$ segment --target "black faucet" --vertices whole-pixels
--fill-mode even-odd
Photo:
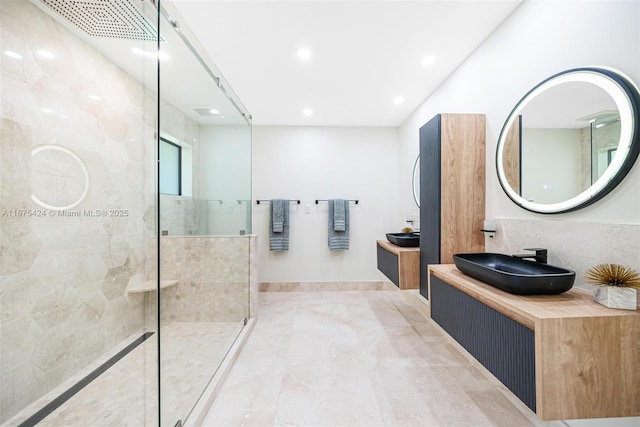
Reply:
[[[523,250],[535,251],[535,255],[531,254],[514,254],[513,257],[524,259],[533,259],[534,261],[547,264],[547,249],[543,248],[527,248]]]

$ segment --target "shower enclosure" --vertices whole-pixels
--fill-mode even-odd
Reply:
[[[222,373],[219,368],[245,333],[253,315],[255,241],[251,233],[251,118],[168,0],[82,0],[2,0],[0,10],[0,426],[100,426],[104,425],[167,426],[194,423],[196,411]]]

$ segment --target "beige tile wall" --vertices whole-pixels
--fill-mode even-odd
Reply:
[[[144,325],[143,298],[124,298],[130,276],[143,273],[147,255],[147,237],[154,217],[145,218],[145,210],[152,204],[153,156],[155,96],[31,3],[21,2],[2,2],[0,12],[2,49],[21,53],[22,60],[3,56],[0,66],[2,100],[0,138],[1,205],[4,213],[0,219],[1,234],[0,337],[0,423],[74,374]],[[80,198],[86,185],[89,191],[82,202],[66,212],[45,209],[31,200],[32,194],[51,206],[70,205]],[[127,216],[89,217],[85,211],[126,209]],[[31,151],[42,144],[63,147],[69,151],[47,150],[35,154]],[[35,52],[45,48],[55,54],[55,59],[43,59]],[[28,209],[29,216],[13,216],[17,209]],[[85,165],[89,177],[83,175],[81,163]],[[90,100],[87,95],[98,95],[100,100]]]
[[[0,211],[0,349],[0,423],[86,366],[145,325],[144,295],[124,295],[131,277],[146,277],[150,235],[155,233],[154,158],[157,96],[27,0],[0,4],[0,38],[2,49],[20,53],[22,60],[2,55],[0,62]],[[178,138],[197,139],[198,126],[169,104],[162,102],[163,130]],[[89,193],[78,205],[64,212],[45,209],[31,200],[32,193],[51,206],[69,205],[80,198],[86,185]],[[84,212],[111,209],[127,210],[125,216],[88,217]],[[61,147],[69,151],[47,150],[33,154],[32,149],[43,145]],[[37,54],[38,49],[46,49],[55,54],[55,59],[44,59]],[[84,176],[81,164],[86,167],[88,177]]]
[[[161,241],[161,280],[178,280],[177,285],[161,290],[160,299],[161,321],[192,322],[241,322],[250,316],[249,311],[253,306],[251,317],[255,317],[256,280],[255,247],[256,236],[213,237],[209,236],[162,236]],[[151,296],[148,302],[150,310],[155,310],[154,300]],[[151,246],[155,246],[155,237],[149,240]],[[150,265],[153,270],[156,264],[152,261]]]

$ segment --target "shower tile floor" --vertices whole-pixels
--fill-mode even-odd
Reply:
[[[463,349],[447,337],[428,319],[427,308],[417,293],[410,291],[260,292],[259,297],[259,318],[207,416],[205,426],[448,426],[537,426],[554,427],[567,426],[562,422],[542,422],[482,367],[467,357]]]
[[[38,423],[38,427],[130,426],[134,427],[157,426],[157,342],[154,334],[112,366],[61,406]],[[162,404],[162,426],[174,426],[179,419],[185,419],[234,341],[242,329],[242,322],[174,322],[162,325],[161,334],[163,406]],[[34,411],[30,410],[28,415],[16,417],[5,426],[16,426]],[[51,400],[42,399],[41,406]]]

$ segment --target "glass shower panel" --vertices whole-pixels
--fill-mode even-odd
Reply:
[[[249,269],[251,209],[251,134],[247,113],[243,114],[239,103],[172,5],[163,0],[160,27],[166,42],[162,47],[168,59],[160,63],[160,138],[180,148],[180,193],[176,194],[161,194],[159,204],[160,246],[160,294],[161,426],[174,426],[179,420],[185,422],[208,385],[215,377],[218,368],[243,329],[249,314]],[[167,166],[175,157],[160,151],[160,182],[176,168]]]
[[[82,8],[82,2],[51,0],[0,1],[0,253],[0,424],[52,426],[94,425],[158,426],[158,375],[157,316],[154,310],[156,283],[153,271],[156,256],[156,144],[158,104],[156,44],[158,12],[150,2],[121,2],[122,9],[113,8],[116,2],[96,2],[93,8]],[[135,24],[123,22],[122,7]]]

